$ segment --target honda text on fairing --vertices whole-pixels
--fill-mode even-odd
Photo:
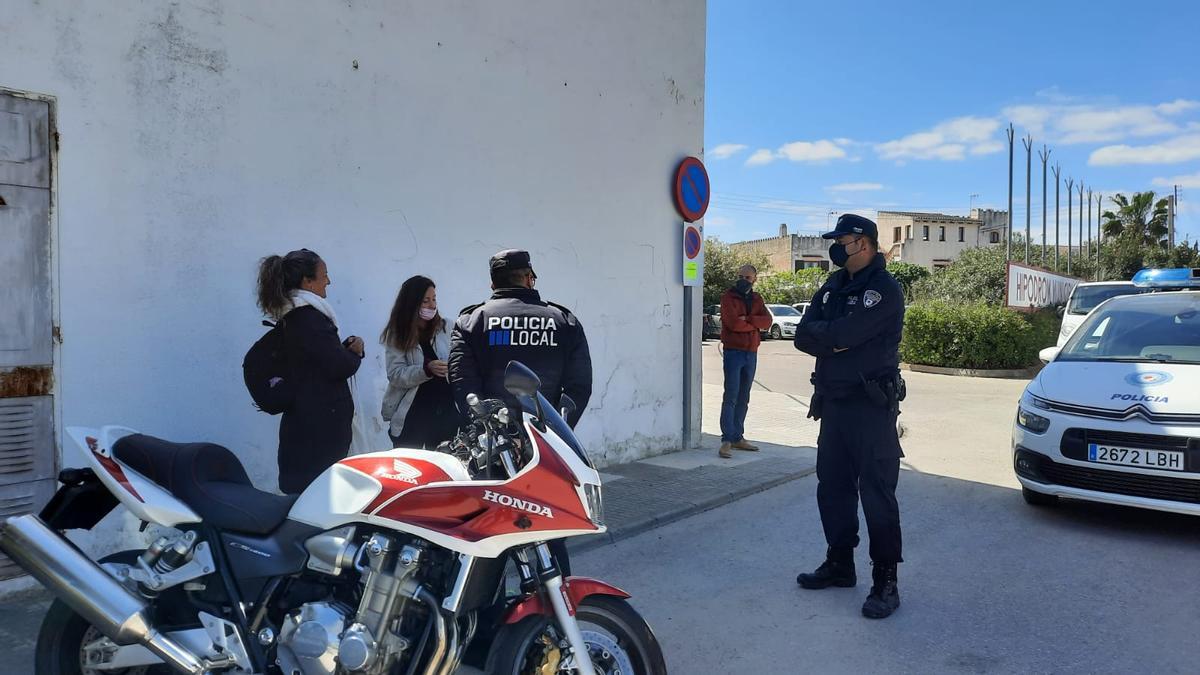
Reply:
[[[291,675],[414,673],[448,675],[455,671],[475,633],[496,633],[487,656],[487,673],[519,674],[658,675],[666,672],[661,649],[651,629],[627,601],[628,594],[600,580],[561,576],[546,541],[604,532],[600,477],[564,419],[537,390],[541,383],[529,368],[510,362],[504,385],[520,406],[470,397],[472,422],[441,452],[401,449],[349,457],[333,465],[297,498],[256,491],[233,452],[214,444],[175,444],[119,427],[67,429],[87,457],[89,468],[63,470],[60,490],[40,514],[9,518],[0,532],[0,548],[56,595],[39,634],[35,665],[38,674],[140,672],[163,663],[182,673],[281,673]],[[145,550],[125,551],[93,563],[59,533],[68,529],[90,529],[120,503],[139,519],[169,531]],[[514,560],[520,589],[507,592],[505,565]],[[575,404],[564,396],[564,413]]]
[[[1013,431],[1014,468],[1027,502],[1047,506],[1064,497],[1200,515],[1200,386],[1200,275],[1200,269],[1143,270],[1133,280],[1146,294],[1115,296],[1096,306],[1062,348],[1048,347],[1041,355],[1048,364],[1027,387],[1019,404]]]

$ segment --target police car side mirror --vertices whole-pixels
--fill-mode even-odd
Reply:
[[[1060,305],[1056,309],[1056,313],[1058,317],[1063,317],[1065,313],[1065,306]]]
[[[510,361],[505,371],[504,386],[509,393],[517,397],[528,397],[536,400],[537,394],[542,382],[534,372],[522,363],[515,361]]]
[[[560,415],[565,419],[570,419],[578,409],[577,403],[567,394],[563,393],[560,399]]]
[[[1039,358],[1042,362],[1047,364],[1054,360],[1060,351],[1060,347],[1056,346],[1052,346],[1042,349],[1039,353]]]

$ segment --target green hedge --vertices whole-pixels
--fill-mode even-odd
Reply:
[[[1053,310],[1026,315],[1004,307],[982,304],[959,304],[940,301],[925,301],[907,307],[901,353],[902,359],[907,363],[957,368],[990,369],[1011,369],[1027,367],[1037,363],[1038,350],[1055,343],[1058,328],[1057,317]]]

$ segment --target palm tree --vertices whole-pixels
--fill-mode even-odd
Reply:
[[[1155,201],[1155,193],[1151,191],[1135,193],[1131,199],[1122,194],[1117,194],[1110,199],[1118,208],[1117,212],[1104,211],[1101,217],[1103,221],[1102,227],[1106,237],[1120,237],[1127,234],[1136,237],[1145,244],[1165,246],[1168,232],[1168,202],[1165,198]]]

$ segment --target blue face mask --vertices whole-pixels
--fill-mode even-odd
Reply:
[[[739,278],[735,284],[735,288],[737,292],[743,295],[747,294],[751,291],[752,285],[749,281],[745,279]]]

